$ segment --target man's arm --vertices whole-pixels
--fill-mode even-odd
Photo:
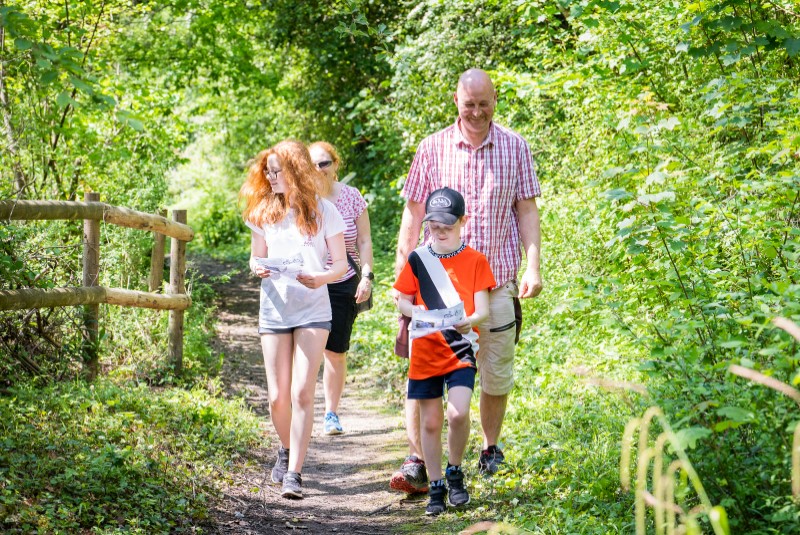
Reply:
[[[526,255],[526,268],[521,281],[519,298],[535,297],[541,292],[543,285],[540,270],[540,257],[541,237],[539,212],[535,197],[516,201],[515,205],[519,223],[520,236]]]
[[[409,254],[418,246],[421,228],[425,210],[424,203],[408,200],[403,211],[397,245],[397,249],[395,267],[395,279],[407,262]]]

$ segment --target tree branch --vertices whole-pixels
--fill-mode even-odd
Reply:
[[[766,0],[766,4],[767,3],[771,5],[776,9],[784,13],[794,17],[796,18],[800,18],[800,14],[796,13],[789,9],[779,5],[775,2],[770,0]]]

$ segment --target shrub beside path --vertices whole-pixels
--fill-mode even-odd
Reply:
[[[229,534],[375,534],[439,532],[424,515],[425,495],[412,497],[388,491],[388,479],[404,455],[405,440],[400,409],[388,408],[384,400],[372,390],[364,377],[349,377],[339,412],[346,432],[341,436],[329,437],[322,433],[323,405],[321,375],[317,385],[315,421],[311,442],[303,471],[304,500],[288,500],[280,497],[280,486],[270,483],[269,472],[274,461],[278,442],[270,421],[265,376],[259,338],[256,331],[259,293],[259,283],[238,265],[221,263],[207,259],[194,258],[192,266],[207,278],[229,273],[229,281],[214,284],[218,294],[217,351],[224,354],[222,377],[227,395],[244,397],[251,408],[263,421],[264,441],[247,459],[240,459],[227,475],[229,482],[219,503],[215,504],[210,521],[212,533]]]

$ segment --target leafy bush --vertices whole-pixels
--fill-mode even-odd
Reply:
[[[0,516],[3,533],[45,533],[90,530],[105,533],[120,531],[136,533],[171,532],[191,532],[208,518],[208,508],[218,492],[214,482],[218,471],[227,471],[232,463],[257,442],[259,435],[256,419],[240,403],[219,398],[221,387],[212,381],[206,388],[154,390],[137,384],[119,385],[101,380],[90,386],[77,383],[61,383],[48,388],[18,387],[0,399],[0,504]]]

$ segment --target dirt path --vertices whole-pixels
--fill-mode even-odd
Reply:
[[[243,395],[253,410],[263,421],[266,446],[253,452],[253,462],[230,473],[231,480],[222,500],[212,513],[216,533],[225,534],[327,534],[334,533],[359,534],[423,533],[436,531],[424,514],[425,495],[413,498],[388,491],[388,479],[403,455],[405,442],[400,411],[388,410],[379,395],[375,395],[362,377],[349,377],[339,412],[346,434],[331,438],[322,434],[323,401],[321,379],[317,385],[315,425],[303,473],[304,500],[287,500],[280,496],[280,487],[269,482],[268,469],[273,465],[277,441],[269,417],[266,381],[257,332],[258,281],[247,273],[234,273],[229,282],[215,285],[219,295],[218,350],[224,353],[223,380],[229,395]],[[208,277],[230,272],[241,266],[225,265],[205,259],[194,259],[191,266]]]

